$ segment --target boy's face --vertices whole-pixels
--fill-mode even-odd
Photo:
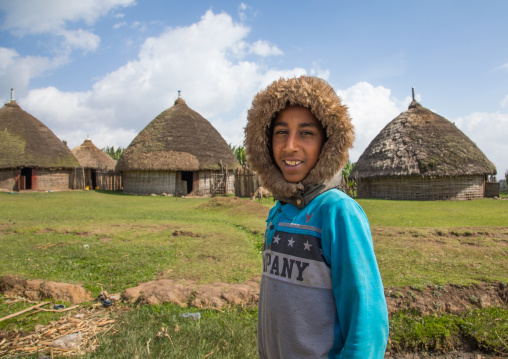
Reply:
[[[309,109],[301,106],[289,106],[279,113],[273,124],[272,146],[274,159],[286,180],[294,183],[301,182],[308,174],[317,163],[323,145],[325,141],[325,133],[321,124],[314,116]]]

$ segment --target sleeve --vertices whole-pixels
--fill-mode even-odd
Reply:
[[[353,199],[342,199],[330,206],[323,225],[322,239],[323,243],[323,255],[330,265],[331,269],[333,291],[337,310],[336,335],[333,350],[340,351],[342,346],[342,358],[368,358],[372,359],[384,358],[389,330],[387,309],[383,286],[375,256],[370,228],[367,218],[363,210]]]

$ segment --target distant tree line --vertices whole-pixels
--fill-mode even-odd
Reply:
[[[248,167],[244,146],[234,146],[231,144],[229,144],[229,146],[236,157],[239,163],[243,166],[247,164]]]
[[[109,147],[109,146],[102,148],[103,153],[104,152],[114,159],[118,161],[122,155],[125,149],[126,148],[119,147],[115,150],[114,146]]]

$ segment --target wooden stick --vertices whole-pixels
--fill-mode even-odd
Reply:
[[[0,322],[17,316],[34,309],[51,303],[52,302],[44,302],[28,308],[27,308],[21,311],[7,316],[2,318],[0,318]]]
[[[55,310],[56,309],[45,309],[39,308],[38,311],[53,312],[64,312],[72,310],[78,307],[79,307],[79,305],[75,305],[73,306],[68,308]]]

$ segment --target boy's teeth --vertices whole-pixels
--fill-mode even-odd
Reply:
[[[301,161],[285,161],[285,163],[291,166],[295,166],[301,163]]]

